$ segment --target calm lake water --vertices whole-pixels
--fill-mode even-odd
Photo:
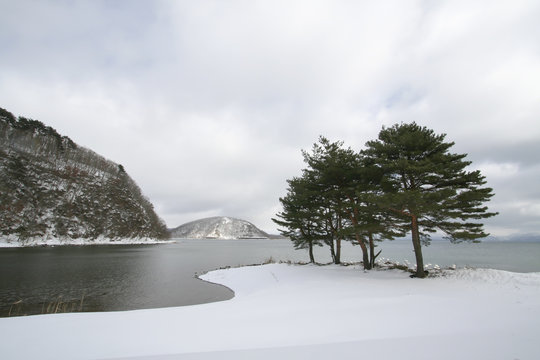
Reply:
[[[196,240],[178,239],[176,243],[157,245],[95,246],[79,246],[0,249],[0,316],[34,314],[61,311],[112,311],[190,305],[231,299],[234,295],[228,288],[198,280],[195,276],[216,268],[260,263],[270,259],[288,261],[308,261],[307,251],[294,249],[288,240]],[[435,240],[431,245],[423,248],[425,262],[445,267],[450,265],[493,268],[518,272],[540,272],[540,243],[488,242],[476,244],[453,244]],[[414,264],[414,255],[410,241],[397,241],[380,243],[381,257],[401,262],[407,260]],[[357,262],[361,257],[360,247],[345,244],[341,260]],[[315,253],[317,262],[330,262],[329,248],[317,248]]]

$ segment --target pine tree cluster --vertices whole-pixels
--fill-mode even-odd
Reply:
[[[439,232],[453,242],[473,241],[487,236],[478,220],[494,216],[483,204],[493,196],[492,189],[484,186],[486,181],[479,171],[467,171],[472,162],[464,160],[467,154],[453,154],[448,151],[455,143],[444,141],[446,135],[436,135],[433,130],[412,123],[395,125],[381,130],[377,140],[367,141],[365,150],[357,152],[343,146],[343,142],[331,142],[322,136],[310,152],[303,151],[304,161],[307,167],[302,170],[302,176],[289,179],[287,195],[279,199],[284,209],[272,220],[281,227],[280,232],[291,239],[297,248],[309,248],[310,261],[314,262],[313,246],[328,245],[334,262],[340,263],[341,240],[353,241],[362,248],[364,269],[371,269],[376,261],[375,241],[405,236],[410,231],[417,263],[416,277],[425,277],[421,245],[429,243],[431,234]]]

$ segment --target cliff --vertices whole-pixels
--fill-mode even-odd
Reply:
[[[163,239],[169,237],[165,224],[156,214],[151,203],[143,196],[140,189],[124,170],[123,166],[110,161],[90,150],[75,144],[72,140],[39,121],[22,117],[16,118],[9,112],[0,108],[0,243],[37,244],[54,238],[61,243],[68,243],[74,239],[90,243],[99,239],[118,241],[125,239]]]

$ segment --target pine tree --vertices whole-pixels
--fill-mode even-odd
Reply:
[[[381,252],[375,253],[375,242],[381,241],[386,239],[391,240],[405,235],[402,222],[391,213],[378,206],[378,199],[383,193],[380,184],[383,172],[378,168],[370,165],[362,155],[358,154],[355,168],[349,170],[352,175],[349,189],[353,190],[353,192],[345,188],[349,201],[346,205],[352,224],[352,230],[357,242],[362,247],[364,269],[368,270],[374,267],[376,258]]]
[[[350,148],[345,148],[342,141],[332,142],[321,136],[318,142],[314,144],[311,152],[303,151],[304,159],[307,166],[303,171],[303,177],[289,180],[288,196],[280,199],[284,209],[275,222],[286,229],[281,231],[282,235],[290,237],[298,248],[309,248],[312,252],[312,242],[329,244],[333,263],[341,263],[341,241],[346,240],[355,240],[362,250],[364,269],[371,269],[375,261],[375,240],[389,239],[402,234],[393,230],[395,223],[389,221],[390,216],[376,205],[372,198],[378,196],[380,191],[378,185],[381,176],[379,170],[373,167],[366,167],[361,156]]]
[[[466,171],[471,161],[465,161],[466,154],[453,154],[448,151],[455,143],[444,141],[446,134],[438,135],[432,130],[413,123],[395,125],[381,130],[377,140],[366,142],[367,148],[363,153],[373,166],[378,167],[383,173],[380,184],[385,193],[375,200],[380,207],[393,213],[409,223],[417,265],[416,277],[426,277],[424,269],[421,242],[428,242],[431,234],[440,230],[453,242],[478,239],[487,236],[481,223],[470,221],[487,218],[497,214],[492,212],[487,212],[487,207],[482,205],[493,196],[492,188],[484,187],[486,181],[479,171]]]
[[[342,141],[332,142],[321,135],[318,142],[313,145],[311,152],[303,151],[304,161],[308,166],[303,173],[310,179],[311,185],[318,193],[321,199],[321,212],[325,217],[326,242],[330,247],[333,262],[337,264],[341,262],[341,242],[348,239],[350,224],[349,212],[346,207],[348,191],[354,193],[351,182],[353,174],[357,165],[357,157],[354,151],[349,148],[345,149]]]
[[[305,172],[303,177],[296,177],[288,181],[289,185],[287,195],[279,200],[283,207],[283,211],[277,214],[272,220],[281,227],[280,232],[283,236],[290,238],[296,249],[308,249],[311,264],[315,262],[313,250],[314,246],[322,246],[321,242],[327,235],[324,230],[324,218],[320,212],[322,208],[320,193],[313,187],[313,183]]]

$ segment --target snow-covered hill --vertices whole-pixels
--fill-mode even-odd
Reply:
[[[44,244],[58,244],[109,242],[137,241],[144,242],[148,239],[163,239],[169,236],[165,225],[155,212],[152,205],[143,195],[139,187],[127,173],[122,165],[110,161],[90,150],[79,146],[66,136],[62,136],[54,129],[38,121],[22,117],[16,118],[9,112],[0,107],[0,246],[28,246]]]
[[[176,228],[171,230],[171,236],[177,238],[189,238],[200,239],[204,238],[219,239],[244,239],[267,238],[271,237],[267,234],[248,221],[229,217],[212,217],[198,220],[184,224]]]

